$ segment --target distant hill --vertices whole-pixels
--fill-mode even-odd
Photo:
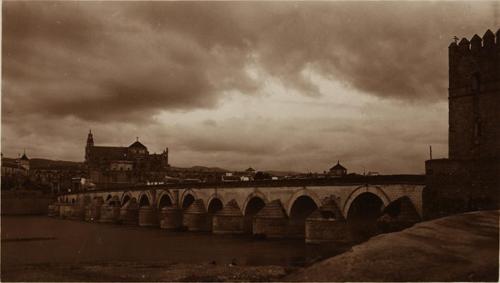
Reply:
[[[81,162],[64,161],[60,160],[53,160],[37,158],[32,158],[34,159],[30,159],[30,168],[33,169],[44,169],[42,168],[59,169],[66,168],[77,169],[81,168],[84,164]],[[2,158],[2,161],[9,162],[16,162],[17,158]]]

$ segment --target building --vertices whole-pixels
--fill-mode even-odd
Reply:
[[[80,162],[52,161],[46,160],[43,162],[38,162],[32,165],[30,171],[30,179],[33,185],[44,188],[54,193],[73,192],[81,190],[81,186],[78,181],[76,184],[74,180],[80,180],[85,179],[87,173],[82,163]]]
[[[218,182],[222,181],[223,176],[225,176],[228,171],[223,169],[217,168],[211,168],[200,166],[194,166],[189,168],[185,168],[169,166],[167,172],[168,176],[176,179],[182,182],[189,180],[198,180],[201,182],[210,182],[208,183]]]
[[[4,177],[25,177],[29,175],[29,167],[30,169],[29,163],[30,165],[29,159],[26,155],[25,152],[21,157],[16,159],[8,158],[4,158],[2,154],[1,171],[1,176]]]
[[[168,160],[168,147],[161,154],[150,154],[146,146],[141,143],[138,139],[127,147],[103,146],[96,146],[94,143],[94,138],[91,130],[87,137],[87,141],[85,149],[85,164],[87,167],[90,182],[96,185],[114,185],[139,183],[162,182],[167,175],[167,171],[169,167]]]
[[[427,189],[426,194],[428,208],[429,218],[458,212],[498,207],[498,190],[500,171],[500,94],[500,30],[494,34],[489,29],[482,38],[475,34],[470,41],[464,38],[458,43],[453,41],[449,47],[449,159],[426,160]]]
[[[80,185],[76,187],[73,180],[78,179],[80,180],[86,176],[86,172],[81,162],[58,161],[43,159],[29,159],[25,151],[19,158],[15,159],[2,157],[2,189],[17,189],[40,190],[54,193],[76,191],[80,189]]]
[[[329,176],[336,177],[342,177],[346,175],[347,175],[347,170],[344,166],[340,165],[339,160],[338,160],[337,164],[330,168],[328,174]]]
[[[254,168],[250,167],[246,169],[245,172],[248,176],[252,176],[255,175],[256,171]]]
[[[19,165],[27,171],[25,172],[29,172],[30,168],[30,161],[26,154],[25,150],[23,153],[23,154],[18,160]]]

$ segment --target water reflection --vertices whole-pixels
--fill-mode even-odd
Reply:
[[[215,261],[219,264],[228,264],[234,262],[243,265],[267,265],[304,266],[323,258],[338,254],[346,250],[350,246],[328,245],[306,245],[303,239],[267,240],[254,239],[250,236],[240,235],[214,235],[210,233],[180,232],[168,232],[159,229],[83,222],[44,217],[8,217],[2,216],[1,239],[30,238],[56,238],[50,241],[2,241],[2,264],[57,263],[132,261],[166,261],[182,263],[206,263]]]

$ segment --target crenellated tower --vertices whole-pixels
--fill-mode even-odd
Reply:
[[[475,35],[469,40],[464,38],[457,42],[452,42],[449,46],[449,159],[432,159],[426,161],[426,187],[423,193],[424,214],[425,218],[432,218],[467,211],[491,209],[498,209],[500,205],[499,191],[500,169],[500,30],[495,34],[489,30],[482,37]]]
[[[464,38],[458,43],[454,42],[449,45],[449,159],[460,160],[493,159],[499,158],[500,140],[500,117],[499,113],[500,105],[500,30],[494,34],[489,29],[482,38],[475,34],[470,41]]]

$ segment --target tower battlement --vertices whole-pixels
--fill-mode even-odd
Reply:
[[[500,28],[495,35],[491,30],[487,30],[485,34],[481,37],[476,34],[469,40],[463,37],[457,44],[456,40],[449,45],[449,78],[450,96],[459,96],[468,94],[467,89],[482,84],[483,88],[498,88],[499,86],[491,85],[491,83],[498,83],[498,76],[500,61]]]
[[[458,42],[452,42],[449,47],[449,159],[426,161],[427,189],[424,194],[425,214],[429,217],[436,217],[461,212],[482,209],[498,209],[500,205],[498,194],[500,165],[500,111],[500,30],[495,34],[489,30],[481,37],[475,35],[469,40],[464,38]]]
[[[449,155],[451,159],[472,159],[499,158],[499,139],[500,133],[499,129],[500,119],[498,114],[500,105],[500,28],[495,34],[490,30],[486,31],[482,38],[475,34],[470,41],[464,37],[459,43],[452,42],[449,47]]]

